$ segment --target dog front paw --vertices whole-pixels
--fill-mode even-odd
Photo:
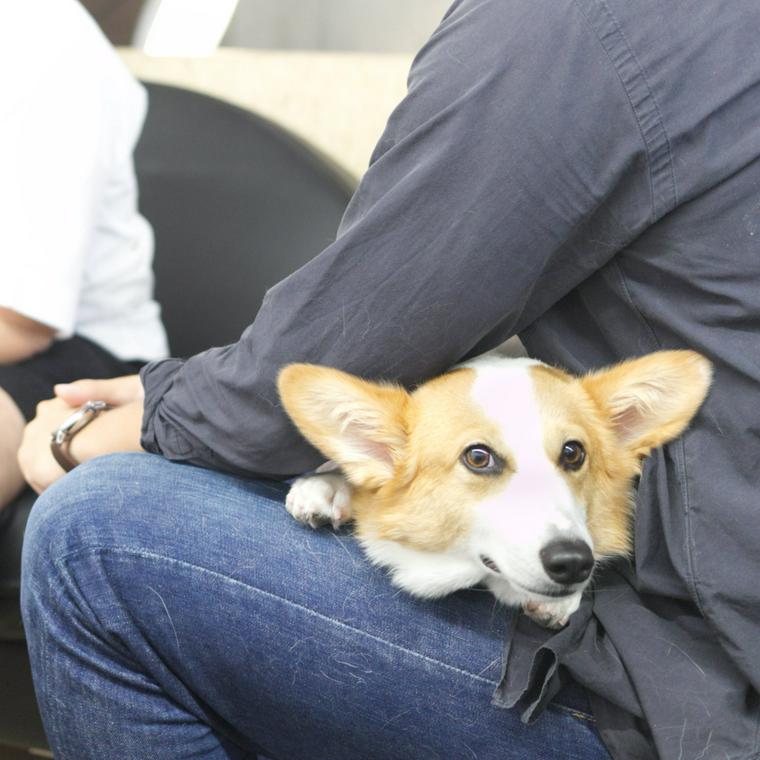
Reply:
[[[559,629],[567,625],[569,618],[579,607],[582,595],[580,592],[559,600],[548,602],[526,602],[523,606],[524,612],[535,622],[544,627],[552,629]]]
[[[325,523],[329,523],[336,529],[351,519],[351,487],[340,472],[326,472],[309,475],[295,481],[286,498],[285,506],[289,513],[297,520],[315,528]]]

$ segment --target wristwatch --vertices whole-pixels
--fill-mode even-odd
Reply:
[[[100,400],[92,400],[87,402],[63,422],[61,426],[51,434],[50,446],[52,454],[60,466],[67,472],[75,468],[78,464],[69,453],[69,447],[71,439],[104,411],[111,407],[105,402]]]

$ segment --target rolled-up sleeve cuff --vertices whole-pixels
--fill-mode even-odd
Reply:
[[[139,372],[145,395],[143,416],[141,430],[141,447],[148,452],[158,454],[165,454],[159,441],[165,437],[160,429],[160,418],[157,412],[163,398],[174,382],[174,378],[185,362],[180,359],[169,359],[147,363]]]

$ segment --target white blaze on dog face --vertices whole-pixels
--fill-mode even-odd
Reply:
[[[504,471],[500,488],[475,505],[470,540],[471,551],[493,562],[503,576],[522,587],[537,591],[545,590],[555,585],[543,568],[540,556],[542,549],[557,540],[583,542],[593,549],[593,541],[586,524],[586,505],[578,488],[571,487],[571,482],[584,476],[579,472],[564,471],[560,463],[563,445],[578,441],[587,449],[588,434],[576,418],[580,417],[576,394],[567,392],[569,385],[566,378],[542,367],[538,362],[525,361],[507,364],[486,362],[474,366],[476,375],[470,394],[481,415],[498,428],[498,439],[472,442],[486,444],[502,459]],[[554,384],[561,386],[563,392],[551,394]],[[554,394],[554,404],[546,403]]]

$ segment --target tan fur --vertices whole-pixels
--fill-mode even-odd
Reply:
[[[587,375],[582,384],[606,416],[610,418],[619,438],[640,457],[647,456],[651,450],[680,435],[689,423],[703,401],[712,380],[712,366],[704,357],[692,351],[679,350],[657,352],[640,358],[627,361],[609,369]]]
[[[474,369],[458,369],[429,382],[411,394],[407,410],[407,426],[409,434],[404,463],[395,476],[375,492],[358,489],[354,497],[357,531],[360,537],[369,536],[392,540],[413,548],[441,552],[466,532],[471,516],[468,506],[503,486],[509,472],[493,477],[478,477],[465,470],[459,462],[460,453],[468,444],[492,441],[499,444],[499,433],[493,422],[484,417],[482,410],[470,401],[470,390],[475,378]]]
[[[496,428],[468,398],[475,375],[473,369],[458,369],[428,382],[411,394],[398,387],[366,382],[339,371],[310,365],[292,365],[281,372],[278,385],[285,408],[301,432],[328,457],[341,464],[349,480],[355,487],[352,504],[358,534],[393,540],[418,549],[438,551],[450,546],[466,529],[469,517],[466,505],[499,486],[499,478],[479,478],[463,471],[458,460],[465,445],[499,437]],[[377,464],[356,466],[351,448],[339,432],[345,429],[347,416],[376,440],[390,442],[388,452],[393,460],[393,468]],[[390,405],[385,413],[369,412],[364,405],[373,402],[382,407]],[[355,399],[347,405],[346,394]]]
[[[544,435],[547,455],[556,461],[564,443],[571,440],[581,441],[587,453],[586,464],[577,472],[560,471],[578,500],[587,505],[587,525],[594,542],[594,550],[597,558],[626,554],[631,550],[630,526],[632,510],[631,497],[631,481],[640,469],[639,459],[619,443],[608,420],[584,388],[582,381],[558,370],[539,366],[532,370],[536,393],[546,423]]]
[[[481,442],[510,458],[497,426],[470,397],[476,369],[460,368],[427,382],[412,394],[399,387],[367,382],[336,370],[308,365],[292,365],[281,372],[278,387],[287,412],[308,440],[341,466],[354,488],[352,503],[359,538],[387,539],[429,552],[443,551],[467,535],[474,505],[503,487],[512,474],[508,464],[500,475],[475,475],[461,465],[459,458],[466,446]],[[712,376],[709,362],[692,351],[673,351],[654,354],[579,378],[541,364],[530,369],[544,422],[544,444],[550,460],[558,462],[563,443],[569,440],[581,440],[587,452],[587,464],[577,472],[561,472],[575,494],[587,507],[587,522],[597,557],[625,554],[631,549],[631,479],[640,472],[642,456],[683,432],[705,397]]]
[[[599,555],[627,554],[632,548],[631,528],[632,509],[631,480],[640,474],[643,460],[654,449],[676,438],[684,431],[704,400],[712,380],[712,366],[703,356],[691,351],[660,351],[589,375],[577,382],[594,403],[604,424],[590,426],[596,435],[595,446],[602,455],[591,460],[593,476],[584,495],[589,506],[588,524]]]
[[[330,459],[340,462],[348,479],[353,483],[368,489],[376,488],[394,475],[407,447],[406,422],[406,410],[409,394],[403,389],[395,385],[364,382],[353,376],[330,368],[304,364],[295,364],[283,368],[278,379],[278,390],[286,410],[304,436]]]

